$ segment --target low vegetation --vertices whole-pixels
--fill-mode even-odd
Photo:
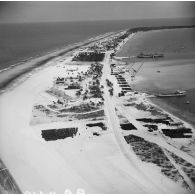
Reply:
[[[190,128],[186,128],[182,127],[184,128],[170,129],[162,129],[162,131],[164,134],[165,135],[172,138],[191,138],[192,136],[192,130]]]
[[[42,130],[42,138],[43,138],[47,141],[54,141],[60,139],[64,139],[68,137],[72,137],[72,138],[77,134],[78,128],[64,128],[60,129],[56,129]]]
[[[85,114],[75,115],[74,116],[75,118],[80,120],[85,119],[94,118],[101,117],[105,115],[104,112],[104,110],[98,110],[100,111]]]
[[[104,53],[92,52],[80,52],[80,53],[76,55],[73,59],[73,61],[84,61],[95,62],[99,62],[103,61],[105,55]]]
[[[92,104],[86,103],[84,103],[78,106],[73,106],[69,108],[65,108],[60,110],[60,113],[72,112],[75,113],[82,113],[87,112],[94,111],[98,109],[98,107],[96,107],[91,103]]]
[[[195,166],[183,159],[179,157],[173,153],[172,153],[168,151],[167,152],[169,153],[176,163],[180,165],[182,169],[191,180],[195,186]]]
[[[89,123],[85,125],[88,127],[93,127],[97,126],[101,128],[102,130],[106,130],[107,128],[104,123],[100,122],[96,122],[98,123]]]
[[[142,138],[134,135],[133,135],[124,136],[124,137],[127,143],[131,145],[133,150],[138,157],[143,161],[149,163],[155,164],[156,166],[160,167],[161,172],[166,176],[176,182],[182,182],[182,184],[185,188],[186,187],[188,186],[181,175],[180,175],[178,171],[172,164],[163,151],[157,144],[149,142]]]
[[[137,128],[131,123],[126,123],[124,124],[120,124],[120,127],[124,130],[137,130]]]

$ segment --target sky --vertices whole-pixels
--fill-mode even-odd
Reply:
[[[26,2],[16,1],[14,2],[0,2],[0,22],[9,22],[13,23],[24,22],[44,22],[67,21],[83,21],[106,20],[120,20],[137,19],[160,18],[176,18],[191,17],[195,17],[195,2],[168,1],[142,1],[126,1],[122,2],[116,1],[93,1],[95,2],[89,1],[57,1],[59,2],[52,1],[40,2],[32,1]]]

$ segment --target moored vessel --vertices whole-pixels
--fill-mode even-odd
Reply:
[[[184,96],[186,95],[186,91],[176,90],[178,91],[173,92],[175,93],[165,94],[159,94],[155,96],[157,97],[171,97]]]

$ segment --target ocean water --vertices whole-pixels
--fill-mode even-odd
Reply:
[[[113,21],[104,21],[82,22],[67,22],[45,23],[41,23],[5,24],[0,24],[0,70],[4,69],[25,59],[59,48],[61,48],[70,44],[84,40],[94,36],[108,32],[114,31],[141,26],[148,26],[171,25],[188,25],[194,23],[194,19],[162,19],[154,20],[156,19],[148,20],[135,20]]]
[[[0,71],[8,68],[14,64],[18,64],[23,60],[25,60],[68,45],[105,33],[130,28],[146,26],[195,25],[195,19],[151,19],[149,20],[136,20],[114,21],[75,22],[43,23],[17,24],[0,24]],[[152,93],[170,91],[182,88],[188,90],[187,96],[179,99],[169,99],[163,100],[155,99],[156,103],[165,107],[168,111],[171,107],[173,112],[178,113],[186,120],[195,124],[195,82],[194,78],[195,72],[195,62],[193,61],[184,62],[174,61],[170,62],[165,60],[162,64],[153,64],[146,66],[140,71],[138,76],[142,78],[141,82],[136,83],[135,87],[139,90],[146,90]],[[183,58],[187,59],[193,56],[194,44],[193,32],[185,33],[175,36],[175,33],[163,35],[148,35],[147,39],[140,38],[132,43],[128,42],[122,51],[122,56],[129,56],[130,51],[136,53],[140,52],[140,48],[144,48],[149,52],[157,51],[164,52],[168,55],[174,55],[178,58],[185,54]],[[156,70],[161,68],[161,73],[157,75]],[[169,47],[165,46],[161,46],[166,42],[169,43]],[[189,100],[191,104],[187,105],[184,103]],[[177,49],[173,49],[173,45],[177,45]],[[175,37],[178,39],[172,44]],[[188,57],[187,54],[191,54]]]
[[[132,38],[122,49],[118,54],[120,56],[128,56],[137,55],[141,52],[147,53],[162,52],[165,56],[163,59],[155,60],[138,59],[135,63],[133,59],[128,61],[130,67],[134,63],[134,68],[138,67],[143,62],[144,62],[143,66],[137,74],[133,86],[134,89],[152,94],[157,94],[162,93],[166,94],[175,92],[177,90],[186,90],[187,92],[186,96],[179,97],[157,98],[150,98],[153,102],[164,108],[168,111],[180,117],[189,122],[195,126],[195,28],[190,29],[183,29],[167,30],[155,31],[143,32],[139,33]],[[185,104],[188,100],[191,104]]]

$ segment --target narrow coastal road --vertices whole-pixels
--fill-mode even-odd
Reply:
[[[180,165],[175,162],[175,161],[168,152],[164,149],[162,149],[165,154],[170,161],[175,167],[178,171],[181,176],[182,176],[189,187],[192,193],[195,192],[195,187],[193,183],[184,171]]]
[[[154,183],[147,177],[146,176],[137,164],[135,159],[136,157],[134,153],[130,151],[129,145],[126,144],[124,138],[120,132],[119,130],[120,126],[118,118],[116,115],[115,108],[113,101],[109,94],[108,89],[107,87],[104,87],[105,110],[105,113],[108,118],[109,127],[111,128],[115,137],[117,145],[118,145],[122,155],[125,157],[131,167],[131,172],[133,167],[134,171],[133,173],[132,171],[132,177],[133,177],[140,183],[140,187],[145,189],[146,192],[155,193],[166,193],[166,190],[158,186]],[[107,52],[105,56],[105,59],[103,63],[104,67],[103,68],[103,72],[102,81],[104,82],[104,86],[106,86],[106,80],[107,76],[110,74],[110,66],[109,62],[110,58],[110,53],[112,52]]]
[[[117,108],[118,111],[128,119],[128,121],[132,123],[136,127],[138,131],[135,133],[141,134],[145,128],[144,126],[143,126],[130,115],[124,106],[117,107],[114,105],[117,105],[117,101],[112,97],[110,95],[108,91],[108,87],[105,87],[104,89],[105,109],[105,113],[108,118],[108,122],[109,126],[113,132],[114,136],[122,154],[126,158],[129,163],[129,165],[135,169],[135,172],[131,174],[136,174],[137,179],[138,178],[140,178],[141,184],[146,184],[146,189],[151,193],[158,191],[158,193],[166,193],[166,189],[160,184],[159,186],[158,184],[155,180],[148,176],[147,171],[143,168],[140,165],[137,161],[136,156],[129,146],[126,143],[123,136],[120,131],[120,125],[118,117],[117,117],[115,109]],[[164,147],[174,153],[179,154],[178,156],[185,157],[182,159],[188,159],[188,163],[189,162],[194,165],[194,163],[193,158],[190,158],[190,156],[184,153],[183,156],[179,151],[168,144],[163,142],[158,143],[159,139],[155,140],[153,138],[153,142],[159,145],[164,148]],[[183,177],[186,182],[190,188],[190,189],[192,193],[195,189],[193,184],[191,181],[183,171],[180,166],[179,166],[171,159],[170,155],[166,152],[165,153],[171,162],[176,168]],[[111,75],[110,74],[111,70],[110,69],[110,62],[109,64],[110,58],[110,53],[107,53],[104,61],[103,76],[102,78],[104,83],[104,86],[106,86],[106,78]],[[141,135],[141,137],[146,137]],[[136,175],[131,175],[134,177]]]
[[[13,90],[0,96],[0,130],[0,148],[1,156],[7,167],[7,168],[2,167],[2,173],[4,174],[8,168],[19,186],[22,192],[30,193],[58,193],[63,194],[65,189],[69,189],[73,192],[81,188],[87,193],[160,193],[176,193],[182,190],[179,185],[175,184],[168,179],[163,183],[160,182],[161,174],[154,170],[153,175],[153,167],[146,167],[137,157],[125,140],[121,133],[119,121],[115,111],[116,102],[114,98],[110,96],[106,84],[107,77],[110,76],[110,52],[106,52],[103,69],[102,81],[104,86],[105,112],[106,118],[108,122],[107,126],[109,130],[103,133],[99,136],[91,136],[93,132],[86,128],[86,121],[74,121],[49,123],[34,127],[29,124],[32,114],[32,108],[38,95],[53,85],[53,78],[59,74],[59,69],[55,66],[48,67],[38,72]],[[79,135],[69,139],[52,142],[46,142],[42,139],[40,130],[44,125],[48,128],[57,127],[68,128],[77,125],[79,130]]]
[[[5,166],[1,159],[0,160],[0,194],[10,193],[15,194],[21,194],[21,192],[15,181],[11,175],[8,170]]]
[[[161,147],[166,149],[171,152],[184,159],[190,163],[195,166],[195,162],[193,157],[179,149],[175,147],[163,140],[160,140],[155,137],[148,135],[147,136],[142,134],[143,131],[139,131],[135,133],[137,135],[144,138],[145,139],[154,143],[155,143]],[[146,130],[146,128],[139,123],[139,122],[135,120],[136,119],[130,116],[130,115],[124,106],[120,105],[122,106],[116,108],[129,120],[127,121],[131,122],[137,129],[142,130]]]

